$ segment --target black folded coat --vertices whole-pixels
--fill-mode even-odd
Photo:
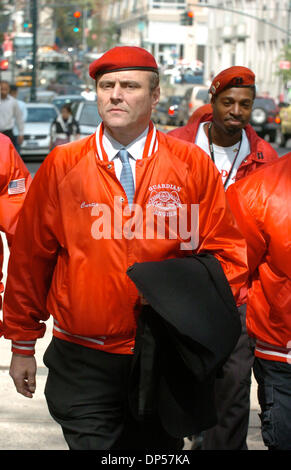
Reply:
[[[149,304],[142,309],[138,322],[133,363],[129,386],[129,401],[134,416],[138,419],[146,419],[155,413],[159,414],[162,424],[168,433],[176,437],[183,437],[197,433],[216,424],[216,416],[214,396],[214,384],[217,374],[236,345],[241,332],[240,317],[230,287],[219,262],[214,256],[205,253],[188,257],[154,262],[136,263],[128,269],[127,273]]]

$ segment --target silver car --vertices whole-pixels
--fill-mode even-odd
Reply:
[[[84,137],[89,135],[95,132],[97,127],[101,123],[101,118],[99,115],[97,107],[97,102],[91,101],[85,101],[78,103],[73,103],[72,108],[73,113],[75,118],[79,125],[80,129],[80,137]]]
[[[26,103],[27,113],[27,119],[24,125],[24,139],[20,151],[21,156],[45,156],[49,153],[50,137],[50,130],[52,122],[59,114],[58,108],[52,104],[48,103]]]

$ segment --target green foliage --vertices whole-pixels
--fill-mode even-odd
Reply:
[[[283,61],[287,61],[291,63],[291,44],[289,43],[290,44],[284,46],[278,60],[278,71],[275,73],[278,75],[282,78],[284,84],[291,80],[291,68],[289,69],[284,69],[280,68],[280,62]]]
[[[120,34],[119,29],[115,23],[113,22],[102,24],[101,25],[99,17],[94,17],[92,23],[92,29],[88,37],[87,42],[89,48],[96,48],[101,51],[105,51],[118,44],[119,40],[119,36]],[[94,33],[97,37],[95,39]]]

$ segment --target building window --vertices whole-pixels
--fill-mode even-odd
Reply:
[[[152,8],[186,8],[186,4],[187,4],[186,0],[152,0],[151,3]]]

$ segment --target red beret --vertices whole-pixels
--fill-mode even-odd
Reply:
[[[251,86],[255,84],[255,74],[249,69],[245,67],[239,66],[233,66],[222,71],[214,78],[210,87],[209,92],[212,96],[217,95],[227,88],[236,87],[244,87]]]
[[[101,74],[123,70],[146,70],[158,72],[158,66],[153,56],[146,50],[140,47],[122,46],[115,47],[104,53],[101,57],[90,64],[89,69],[89,74],[94,80],[97,74]]]

